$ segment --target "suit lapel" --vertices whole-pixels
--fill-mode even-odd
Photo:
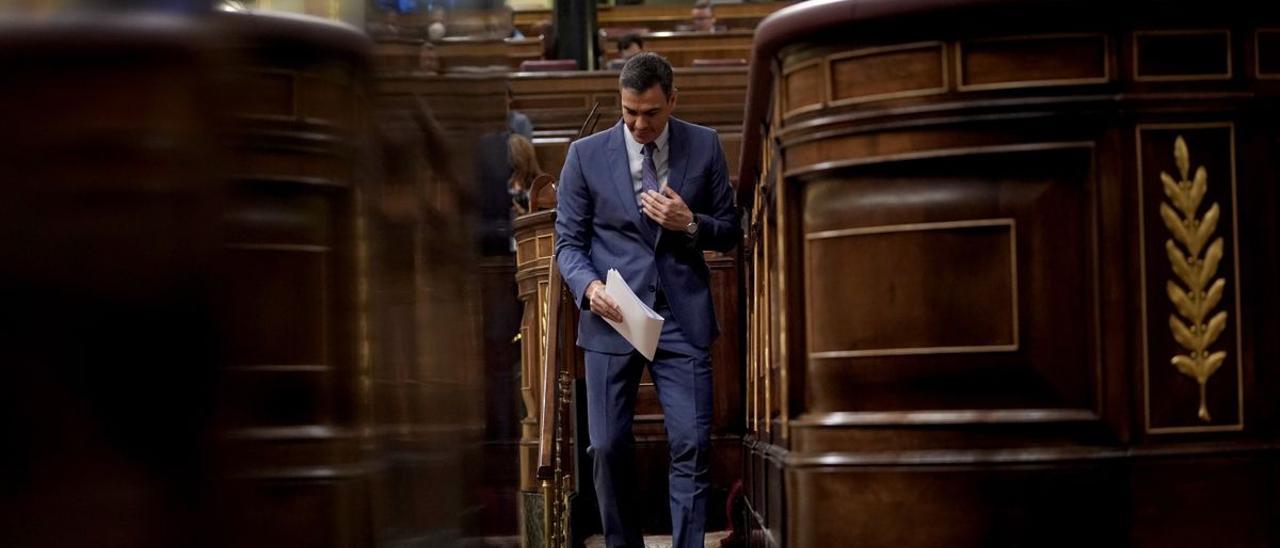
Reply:
[[[668,152],[668,166],[669,170],[668,181],[668,186],[683,197],[681,190],[686,179],[686,174],[688,154],[688,145],[682,121],[672,117],[669,119]]]
[[[611,178],[619,195],[621,205],[638,228],[641,235],[647,242],[653,242],[657,239],[649,219],[640,212],[636,199],[630,169],[630,163],[623,132],[627,129],[620,121],[610,132],[608,148],[609,157],[608,162],[611,166]]]

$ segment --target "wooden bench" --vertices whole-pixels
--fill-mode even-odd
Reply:
[[[665,57],[676,67],[692,67],[695,59],[749,59],[753,37],[753,30],[732,30],[724,32],[655,32],[642,35],[646,50],[658,53]],[[609,54],[616,54],[616,47]]]
[[[646,28],[652,31],[673,31],[680,25],[690,22],[691,1],[687,4],[672,5],[604,6],[597,7],[597,28],[618,27]],[[753,29],[768,15],[792,3],[790,1],[747,4],[720,4],[715,7],[716,23],[730,29]],[[527,36],[537,36],[539,22],[553,20],[553,13],[547,9],[532,10],[516,10],[515,25]]]
[[[542,53],[542,43],[539,37],[528,38],[482,39],[459,37],[450,37],[435,43],[435,48],[439,61],[441,71],[446,72],[456,71],[461,68],[488,67],[506,67],[513,70],[518,68],[523,62],[541,59]]]

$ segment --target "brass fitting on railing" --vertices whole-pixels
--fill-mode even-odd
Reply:
[[[553,529],[554,519],[553,510],[554,492],[553,481],[545,478],[541,483],[541,489],[543,497],[543,547],[550,547],[554,545],[553,534]]]

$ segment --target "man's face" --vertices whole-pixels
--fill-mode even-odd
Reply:
[[[639,92],[623,87],[620,92],[624,124],[638,143],[646,144],[657,138],[666,126],[676,101],[676,94],[673,88],[670,97],[664,96],[661,85],[655,84],[643,92]]]
[[[621,59],[629,59],[639,53],[643,51],[639,44],[633,42],[628,45],[629,46],[621,51]]]
[[[698,31],[709,31],[713,30],[715,22],[715,17],[711,9],[705,8],[700,9],[696,8],[691,10],[692,20],[694,29]]]

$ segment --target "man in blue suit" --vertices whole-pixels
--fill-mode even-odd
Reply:
[[[677,100],[671,66],[663,57],[646,51],[628,60],[619,77],[622,120],[612,128],[572,143],[558,185],[556,256],[563,276],[583,310],[577,344],[585,350],[589,433],[595,486],[608,547],[644,547],[634,506],[634,439],[632,435],[634,404],[643,368],[648,365],[663,408],[670,451],[670,506],[675,547],[702,547],[705,526],[712,410],[712,376],[708,349],[718,333],[703,250],[728,251],[742,238],[723,151],[715,131],[670,117]],[[617,305],[602,289],[607,270],[616,268],[636,295],[666,319],[653,362],[648,362],[602,318],[623,320]]]

